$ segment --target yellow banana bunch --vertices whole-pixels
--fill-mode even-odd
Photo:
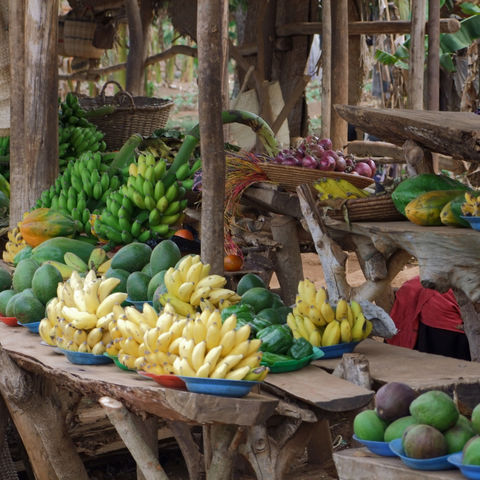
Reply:
[[[363,198],[368,196],[368,193],[360,189],[349,182],[345,179],[329,178],[322,177],[314,184],[314,188],[317,190],[319,199],[322,200],[337,199],[335,198],[346,199]]]
[[[239,302],[240,298],[235,291],[224,288],[227,279],[221,275],[209,274],[211,265],[202,263],[199,255],[186,255],[179,263],[176,268],[170,267],[165,274],[164,281],[167,292],[161,296],[159,300],[162,305],[169,303],[174,307],[176,313],[183,316],[191,316],[195,313],[197,309],[204,310],[205,308],[222,309],[228,306]]]
[[[22,250],[27,246],[27,244],[20,233],[19,224],[12,229],[8,231],[8,241],[5,246],[2,257],[5,262],[14,265],[14,257]]]
[[[480,216],[480,195],[477,193],[469,192],[465,192],[465,202],[461,205],[461,210],[464,216]]]

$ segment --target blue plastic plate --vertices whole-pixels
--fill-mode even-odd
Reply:
[[[442,470],[453,469],[454,465],[449,462],[448,459],[449,455],[440,456],[427,459],[419,459],[411,458],[406,456],[402,446],[402,440],[400,437],[389,442],[391,450],[402,460],[404,464],[413,469],[422,470]]]
[[[333,358],[337,358],[341,357],[345,353],[351,353],[359,342],[350,342],[348,343],[339,343],[339,344],[326,347],[321,347],[324,353],[323,359]]]
[[[40,322],[22,323],[18,322],[17,321],[18,325],[28,328],[28,329],[31,333],[38,334],[39,332],[39,326]]]
[[[203,378],[179,376],[185,383],[188,391],[196,393],[200,393],[228,397],[242,397],[248,394],[254,385],[260,383],[255,381],[235,380]]]
[[[470,223],[471,228],[475,230],[480,231],[480,216],[462,216],[460,217]]]
[[[95,365],[112,363],[113,361],[112,359],[106,356],[102,355],[97,355],[90,353],[79,352],[66,350],[60,348],[60,349],[70,362],[74,364],[89,365]]]
[[[269,367],[271,373],[279,373],[295,371],[300,369],[308,365],[311,361],[319,359],[325,356],[323,350],[318,347],[313,347],[313,354],[303,358],[299,359],[294,359],[277,362],[272,364],[262,361],[261,364]]]
[[[148,303],[151,306],[153,306],[153,301],[144,300],[142,301],[137,301],[129,299],[129,296],[125,301],[125,302],[133,306],[138,310],[141,312],[143,312],[143,307],[144,303]]]
[[[364,440],[359,438],[354,434],[352,438],[363,445],[369,450],[373,453],[378,454],[376,455],[382,456],[395,457],[396,455],[390,448],[389,442],[379,441],[374,441]]]
[[[462,463],[463,453],[459,452],[448,456],[448,460],[451,464],[460,469],[461,472],[466,478],[474,480],[480,480],[480,465],[465,465]]]

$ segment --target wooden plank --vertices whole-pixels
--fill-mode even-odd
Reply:
[[[407,98],[408,108],[419,110],[423,110],[424,76],[425,50],[425,30],[426,0],[418,0],[412,3],[410,42],[409,69],[407,91]]]
[[[425,353],[376,341],[372,339],[366,339],[357,345],[354,352],[365,355],[369,362],[371,376],[374,381],[382,384],[395,381],[406,383],[417,391],[421,392],[433,389],[441,389],[451,392],[456,389],[460,402],[464,402],[467,406],[480,397],[480,363],[466,361],[444,356]],[[315,360],[312,365],[332,372],[342,360],[338,359]],[[468,393],[460,397],[463,392]]]
[[[373,108],[343,105],[335,105],[336,111],[350,123],[368,133],[373,134],[384,141],[401,146],[407,139],[411,139],[424,148],[433,152],[441,153],[458,159],[462,158],[473,161],[480,161],[480,116],[467,112],[421,111],[397,109],[377,109]]]
[[[271,386],[284,392],[309,404],[314,405],[324,410],[332,412],[344,412],[361,408],[367,405],[373,396],[373,392],[331,375],[324,371],[313,366],[308,366],[300,370],[293,372],[274,374],[270,374],[265,381],[266,386]]]
[[[52,379],[59,387],[80,393],[95,400],[103,396],[110,396],[124,403],[126,407],[134,413],[146,412],[163,418],[199,424],[206,423],[219,423],[243,425],[253,425],[263,422],[272,415],[278,402],[274,399],[252,393],[245,397],[236,399],[192,393],[185,391],[164,388],[148,379],[133,372],[125,372],[112,364],[104,365],[76,365],[69,363],[65,356],[56,353],[52,347],[40,344],[39,335],[31,335],[24,327],[13,328],[0,324],[0,335],[2,346],[18,364],[21,368]]]
[[[463,475],[457,469],[444,471],[426,471],[414,470],[404,465],[400,459],[395,457],[384,457],[378,456],[370,452],[365,448],[357,448],[355,449],[347,449],[333,454],[333,458],[337,469],[339,480],[383,480],[390,479],[413,480],[460,480],[464,479]]]
[[[427,69],[427,110],[439,110],[440,80],[440,33],[441,29],[440,24],[440,0],[431,0],[428,4],[428,46]]]
[[[349,36],[384,34],[401,34],[410,33],[411,29],[411,22],[399,20],[391,21],[366,21],[348,22],[349,31],[348,32]],[[280,25],[276,28],[276,35],[280,37],[284,36],[321,34],[323,25],[322,22],[293,22]],[[456,33],[460,28],[460,22],[454,18],[440,19],[440,33]],[[426,25],[426,33],[429,33],[428,25]]]
[[[258,207],[267,209],[271,212],[286,215],[299,219],[303,218],[297,196],[291,193],[280,192],[271,188],[259,188],[253,185],[243,192],[242,198],[252,202]]]

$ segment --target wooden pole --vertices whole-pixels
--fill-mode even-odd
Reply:
[[[440,78],[439,80],[440,70],[439,46],[440,44],[440,0],[429,0],[428,31],[428,46],[427,69],[427,110],[439,110]]]
[[[127,15],[129,39],[129,47],[127,59],[126,84],[126,90],[135,95],[141,95],[143,92],[144,58],[144,40],[141,15],[137,0],[125,0],[125,7]]]
[[[42,191],[49,188],[58,174],[58,71],[56,51],[57,45],[57,33],[58,1],[46,2],[40,0],[10,1],[10,24],[13,31],[10,35],[10,46],[12,70],[11,77],[11,114],[12,122],[11,180],[10,223],[14,226],[22,217],[24,212],[32,208]]]
[[[332,104],[331,113],[331,137],[334,149],[341,149],[347,142],[348,137],[347,133],[348,127],[347,122],[340,117],[332,107],[336,104],[348,104],[348,0],[337,0],[332,3],[332,36],[331,59],[331,100]]]
[[[322,21],[321,44],[321,50],[322,78],[321,111],[321,138],[330,138],[331,132],[331,65],[332,43],[332,33],[331,0],[323,0],[322,5]]]
[[[211,265],[212,273],[223,274],[224,240],[224,227],[225,167],[223,133],[221,115],[221,102],[222,74],[222,33],[221,12],[222,0],[199,0],[197,6],[197,38],[199,67],[198,65],[199,113],[200,143],[202,162],[202,201],[201,224],[201,253],[202,261]]]
[[[25,164],[25,136],[24,97],[25,93],[23,88],[12,88],[10,90],[10,112],[11,122],[10,157],[10,180],[12,193],[10,203],[10,227],[14,227],[22,218],[23,213],[26,209],[19,190],[22,186],[22,169]],[[10,86],[24,85],[25,72],[24,49],[24,6],[25,0],[9,0],[9,42],[10,64]]]
[[[222,87],[221,91],[222,101],[222,110],[229,110],[229,74],[228,70],[229,54],[229,40],[228,36],[229,16],[229,0],[222,0],[221,24],[222,26],[221,30],[222,34],[221,38],[222,48]],[[224,141],[229,141],[230,133],[230,125],[226,124],[223,128],[224,136]]]
[[[410,50],[409,65],[408,97],[407,102],[408,108],[418,110],[423,110],[424,74],[425,52],[424,40],[425,38],[425,16],[426,0],[417,0],[412,3],[412,24]]]

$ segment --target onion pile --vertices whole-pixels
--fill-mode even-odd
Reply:
[[[376,167],[375,163],[371,158],[355,160],[352,155],[344,155],[343,152],[333,150],[331,140],[327,138],[321,139],[313,134],[305,138],[297,147],[288,149],[283,149],[272,159],[272,163],[284,165],[316,169],[324,171],[334,171],[347,173],[369,177],[373,177],[376,171]]]

